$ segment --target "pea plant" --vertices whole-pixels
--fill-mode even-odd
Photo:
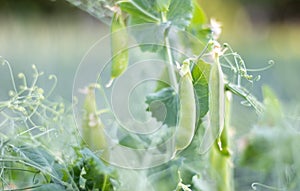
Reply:
[[[52,90],[43,90],[38,84],[38,80],[43,74],[33,65],[33,79],[29,81],[25,74],[19,74],[17,81],[9,63],[1,57],[2,66],[8,68],[13,88],[9,93],[9,99],[0,102],[1,131],[0,138],[0,190],[78,190],[82,191],[93,190],[106,191],[110,190],[189,191],[232,191],[239,187],[238,179],[234,176],[235,172],[242,173],[242,169],[236,171],[232,144],[231,110],[233,98],[241,97],[243,105],[252,107],[261,119],[260,123],[271,126],[282,123],[279,101],[268,87],[263,87],[264,103],[259,102],[249,90],[260,77],[251,75],[240,55],[233,50],[229,44],[217,42],[221,32],[221,25],[213,19],[209,20],[196,0],[160,0],[155,1],[145,0],[66,0],[110,25],[110,60],[103,70],[107,72],[93,83],[87,84],[80,91],[85,97],[82,103],[76,96],[71,104],[64,101],[52,101],[51,95],[57,80],[52,74],[48,79],[54,82]],[[120,119],[113,118],[117,112],[108,99],[107,92],[111,95],[118,88],[117,83],[131,79],[125,75],[137,65],[132,64],[142,54],[146,59],[153,58],[163,61],[161,67],[155,68],[155,83],[140,100],[138,107],[144,111],[151,120],[144,133],[135,127],[136,123],[121,124]],[[249,142],[239,158],[244,167],[259,164],[251,160],[251,155],[262,153],[269,148],[261,147],[266,139],[264,133],[248,138]],[[260,188],[277,190],[286,189],[253,181],[248,190],[256,190]],[[288,185],[293,189],[299,188],[297,177],[290,173]],[[158,123],[159,129],[151,132],[146,131],[148,127],[155,127]],[[133,107],[123,91],[127,105]],[[80,108],[80,112],[72,111],[74,107]]]

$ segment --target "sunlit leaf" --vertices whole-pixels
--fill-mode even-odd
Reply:
[[[205,14],[201,7],[198,3],[198,0],[192,0],[193,7],[193,11],[192,15],[191,24],[192,27],[198,25],[202,25],[206,23],[207,21],[206,15]]]
[[[173,25],[182,30],[183,30],[189,25],[192,18],[192,14],[193,8],[191,0],[172,0],[170,6],[169,5],[169,10],[167,13],[167,21],[171,21],[171,25]]]
[[[157,11],[162,12],[167,12],[170,4],[171,0],[156,0],[156,7]]]
[[[132,18],[134,18],[140,20],[140,22],[149,23],[156,23],[160,21],[158,13],[151,8],[155,6],[155,2],[153,1],[145,0],[147,1],[139,0],[122,0],[124,1],[119,1],[118,4],[121,8],[121,10],[126,12],[132,16]]]

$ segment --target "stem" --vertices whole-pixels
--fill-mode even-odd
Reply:
[[[178,87],[178,82],[177,84],[176,74],[174,68],[174,64],[172,53],[170,46],[170,44],[168,36],[168,32],[166,31],[164,35],[164,42],[166,49],[168,60],[169,65],[168,66],[168,70],[171,84],[174,88],[177,93]],[[164,12],[162,12],[162,23],[167,22],[167,20],[166,16]]]
[[[106,190],[106,186],[108,177],[109,176],[105,174],[104,177],[104,181],[102,187],[101,191],[102,190],[105,191]]]
[[[226,92],[225,97],[225,117],[224,128],[219,139],[217,139],[215,143],[211,149],[210,155],[211,175],[211,180],[215,180],[216,190],[219,191],[232,191],[234,190],[233,181],[233,174],[232,163],[230,155],[229,146],[229,137],[228,132],[230,124],[230,111],[231,103],[230,99],[231,95],[230,92]]]

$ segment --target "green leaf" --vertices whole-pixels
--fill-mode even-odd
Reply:
[[[193,0],[192,2],[193,6],[193,10],[191,22],[191,26],[194,27],[192,26],[202,25],[206,23],[207,21],[206,15],[205,14],[203,10],[199,4],[198,4],[197,0]]]
[[[167,12],[170,4],[171,0],[156,0],[156,10],[160,12]]]
[[[47,167],[51,168],[52,165],[55,161],[54,157],[42,148],[38,147],[26,146],[21,146],[17,148],[16,152],[20,154],[21,156],[25,158],[31,163],[38,166],[39,167],[45,168]]]
[[[163,122],[163,124],[167,124],[169,126],[176,126],[177,122],[178,114],[178,96],[172,88],[164,88],[159,91],[148,95],[146,98],[146,102],[149,106],[148,110],[153,114],[151,115],[159,121]],[[156,104],[156,103],[160,103],[161,104]],[[166,112],[167,113],[162,113],[162,112]],[[166,108],[161,108],[164,107]],[[161,117],[163,116],[164,118]]]
[[[119,1],[118,4],[121,8],[121,10],[126,12],[132,16],[133,18],[137,18],[140,22],[141,23],[156,23],[160,21],[159,17],[157,12],[153,11],[153,7],[155,7],[154,3],[156,3],[154,1],[144,0],[122,0],[124,1]]]
[[[282,110],[281,105],[277,97],[270,87],[266,86],[263,86],[262,89],[264,101],[265,110],[262,117],[263,118],[262,120],[263,122],[269,124],[267,125],[274,126],[279,125],[283,118],[283,114]]]
[[[193,83],[197,99],[197,107],[198,105],[197,111],[199,120],[203,117],[205,116],[208,111],[208,99],[209,95],[208,90],[208,84],[210,69],[210,64],[207,63],[202,60],[200,60],[193,66],[191,74],[192,72]]]
[[[95,155],[92,151],[87,148],[85,148],[80,151],[82,157],[84,161],[84,167],[86,168],[88,166],[93,168],[90,169],[92,173],[99,174],[105,174],[113,176],[115,176],[115,172],[113,168],[109,166],[107,166],[100,160],[98,156]],[[89,176],[91,175],[86,175]]]
[[[115,183],[117,178],[117,175],[115,169],[110,166],[106,166],[92,151],[86,148],[85,148],[81,150],[77,150],[76,155],[77,153],[77,159],[73,165],[73,171],[75,174],[74,178],[74,182],[78,185],[80,185],[81,179],[86,179],[84,180],[85,184],[85,189],[90,190],[94,190],[98,189],[104,191],[109,191],[114,190]],[[83,170],[84,168],[84,172],[83,174]]]
[[[60,185],[64,182],[65,183],[70,182],[71,178],[68,172],[68,168],[61,164],[56,161],[54,156],[49,153],[48,151],[41,147],[23,146],[19,146],[21,147],[15,148],[16,154],[17,154],[24,158],[24,161],[30,166],[36,170],[40,170],[41,172],[39,173],[46,175],[46,176],[50,175],[49,177],[52,183],[54,183]],[[47,190],[49,187],[49,189],[53,187],[55,185],[50,184],[44,187],[39,187],[39,188]],[[62,188],[58,190],[64,190],[64,188],[60,186]]]
[[[191,0],[172,0],[170,6],[169,5],[169,10],[167,13],[167,21],[171,21],[171,25],[173,25],[182,30],[185,30],[186,27],[189,26],[190,22],[191,22],[193,9],[192,2]]]
[[[194,6],[191,22],[187,29],[187,31],[200,40],[203,45],[207,44],[209,40],[211,37],[212,32],[210,28],[208,27],[207,26],[207,19],[205,13],[200,6],[197,1],[198,0],[193,0],[193,8]],[[194,51],[193,52],[200,55],[201,49],[199,53],[199,46],[193,42],[192,42],[189,44],[191,45]]]

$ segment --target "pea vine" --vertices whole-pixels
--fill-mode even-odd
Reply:
[[[231,143],[231,120],[232,94],[236,95],[243,99],[242,104],[254,108],[264,126],[270,126],[281,123],[281,116],[272,112],[282,113],[280,106],[271,90],[263,87],[264,103],[259,102],[251,93],[251,89],[261,76],[253,76],[253,73],[272,67],[273,62],[261,69],[248,69],[242,57],[227,43],[222,44],[217,40],[221,34],[221,24],[214,19],[208,20],[197,0],[86,0],[66,0],[111,26],[111,68],[110,78],[105,85],[98,83],[86,85],[82,92],[86,98],[82,106],[82,119],[79,125],[80,137],[73,118],[72,109],[74,105],[61,101],[50,101],[57,82],[55,75],[49,75],[49,80],[54,82],[52,88],[45,90],[38,86],[38,81],[44,74],[33,65],[33,76],[31,80],[22,73],[15,76],[9,62],[0,57],[1,65],[8,71],[12,86],[7,99],[0,102],[0,186],[1,190],[76,190],[80,191],[97,190],[101,191],[120,190],[145,190],[204,191],[208,190],[223,191],[234,191],[233,149]],[[155,120],[163,125],[164,129],[151,135],[136,134],[128,135],[126,130],[119,128],[111,128],[115,136],[114,140],[118,145],[135,150],[149,150],[156,146],[160,155],[168,148],[161,146],[170,137],[174,137],[174,150],[170,159],[165,163],[145,169],[127,169],[110,164],[111,150],[108,142],[102,115],[114,113],[110,107],[99,110],[97,105],[95,91],[103,92],[110,89],[117,79],[126,73],[130,59],[129,37],[134,39],[142,52],[149,52],[164,60],[166,64],[154,89],[145,99],[146,110]],[[158,28],[155,38],[157,43],[146,43],[153,31],[141,35],[129,28],[149,24]],[[249,143],[240,161],[251,166],[250,156],[259,148],[260,140]],[[256,182],[251,185],[254,190],[259,186],[270,189],[276,188]],[[172,48],[175,44],[184,50],[184,54],[179,54]],[[161,117],[160,106],[156,103],[163,103],[166,116]],[[108,100],[104,99],[102,104],[108,105]],[[258,137],[267,135],[261,133]]]

